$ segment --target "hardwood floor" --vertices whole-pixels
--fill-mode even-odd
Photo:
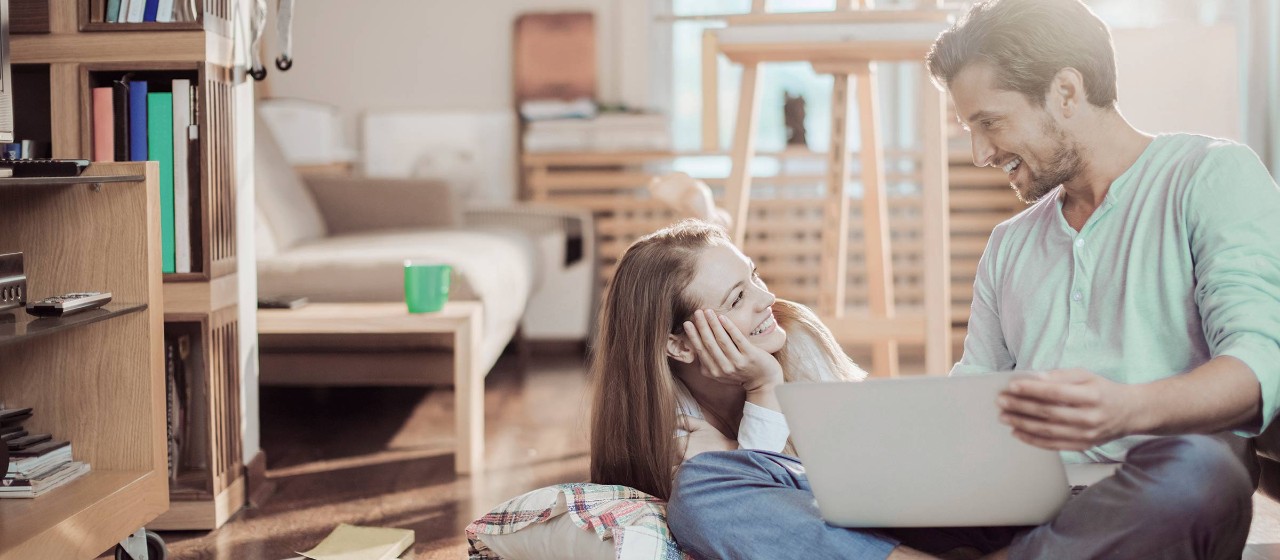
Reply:
[[[276,491],[261,508],[247,508],[216,532],[162,532],[173,559],[282,560],[312,547],[340,523],[414,529],[416,559],[465,558],[464,528],[473,518],[515,495],[553,483],[586,480],[588,467],[586,429],[587,402],[584,357],[535,356],[527,372],[520,374],[513,358],[505,355],[487,379],[486,397],[487,473],[459,478],[453,472],[453,420],[451,391],[407,388],[314,389],[302,388],[263,388],[261,395],[262,446],[268,457],[268,477],[276,483]]]
[[[268,457],[268,475],[276,484],[276,492],[262,507],[245,509],[221,529],[211,532],[163,533],[173,559],[283,560],[313,546],[339,523],[408,528],[416,531],[415,558],[421,560],[465,558],[464,527],[478,515],[513,496],[552,483],[586,480],[588,466],[586,372],[582,355],[534,356],[527,372],[520,373],[512,356],[504,356],[486,382],[487,473],[458,479],[453,472],[452,438],[453,430],[451,390],[391,388],[365,389],[328,389],[264,388],[261,394],[262,446]],[[1244,557],[1253,560],[1279,559],[1280,544],[1280,504],[1257,494],[1254,521]]]

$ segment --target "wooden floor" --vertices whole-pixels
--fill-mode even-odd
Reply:
[[[264,388],[261,394],[262,446],[268,456],[268,475],[277,483],[277,491],[263,507],[246,509],[216,532],[163,533],[172,559],[283,560],[311,547],[339,523],[408,528],[416,531],[415,559],[424,560],[465,558],[464,526],[473,518],[506,499],[540,486],[587,479],[586,378],[583,356],[535,356],[529,370],[521,375],[510,356],[505,356],[488,378],[486,394],[488,457],[490,468],[486,474],[459,478],[453,474],[452,437],[452,396],[450,390],[402,389],[330,389]],[[1248,560],[1280,559],[1280,543],[1280,529],[1280,504],[1258,495],[1255,500],[1255,518],[1245,556]]]

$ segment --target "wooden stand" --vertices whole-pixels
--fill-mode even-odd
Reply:
[[[482,334],[482,305],[475,301],[450,301],[439,312],[410,314],[403,303],[315,303],[296,309],[267,309],[258,311],[259,334],[264,336],[317,335],[339,335],[353,337],[364,335],[386,336],[407,335],[429,341],[433,335],[447,335],[452,345],[452,383],[454,387],[457,443],[455,470],[459,475],[484,471],[484,372],[476,366]],[[433,375],[441,369],[424,363],[414,377],[371,375],[333,377],[329,368],[288,368],[296,372],[320,372],[321,376],[262,379],[263,384],[318,385],[379,385],[402,386],[433,385],[441,381]]]
[[[932,87],[923,87],[923,160],[924,240],[926,247],[924,320],[899,318],[895,310],[884,174],[880,163],[883,157],[878,130],[874,60],[922,60],[932,40],[846,38],[835,42],[808,38],[803,24],[832,21],[801,15],[764,14],[758,5],[751,19],[739,20],[742,26],[781,23],[794,27],[794,40],[727,41],[718,35],[704,39],[704,48],[717,50],[743,67],[738,113],[732,148],[733,169],[726,187],[726,205],[734,219],[732,237],[738,245],[745,246],[751,185],[749,166],[755,155],[754,142],[758,117],[758,65],[768,62],[808,61],[816,72],[834,75],[831,148],[829,153],[826,201],[823,212],[821,292],[818,311],[841,342],[873,344],[873,374],[895,377],[898,373],[897,342],[915,338],[914,333],[923,331],[926,349],[926,371],[937,375],[948,371],[951,365],[948,242],[945,133],[941,93]],[[847,315],[845,293],[848,271],[847,137],[849,122],[849,94],[855,79],[861,128],[861,173],[868,312],[863,316]],[[893,18],[869,11],[841,11],[842,18],[859,24],[874,20],[880,25],[892,25]],[[941,11],[905,12],[896,10],[890,13],[910,21],[936,21],[947,14]],[[704,88],[714,86],[718,80],[705,74],[714,72],[714,56],[704,52]],[[714,102],[704,100],[704,117],[716,114]],[[712,121],[703,131],[714,130],[718,125]]]
[[[36,324],[20,309],[0,313],[0,394],[9,407],[34,407],[35,414],[25,425],[32,433],[46,433],[71,442],[75,459],[90,463],[91,473],[34,499],[0,499],[0,560],[96,558],[169,508],[166,478],[164,376],[161,351],[162,323],[158,181],[157,163],[94,164],[79,178],[44,179],[0,179],[0,252],[23,251],[30,297],[37,298],[82,290],[111,291],[114,300],[96,322],[86,320],[97,310],[67,317],[72,324],[54,329],[59,319]]]
[[[204,420],[196,429],[202,434],[199,466],[180,474],[172,489],[170,513],[153,522],[153,529],[216,529],[244,504],[244,472],[240,412],[236,215],[235,118],[234,86],[246,80],[242,71],[233,70],[231,20],[238,0],[201,0],[199,24],[181,23],[112,24],[103,22],[99,0],[60,0],[47,2],[48,32],[11,37],[12,63],[48,67],[48,100],[21,99],[22,83],[16,90],[15,105],[18,111],[47,110],[49,115],[48,140],[55,158],[91,158],[92,123],[91,89],[130,74],[132,79],[164,84],[175,78],[189,79],[196,89],[199,150],[190,154],[199,161],[199,178],[190,191],[190,212],[193,222],[193,270],[189,273],[163,275],[163,289],[155,298],[169,328],[176,324],[190,325],[200,359],[191,365],[200,398],[188,404],[193,416]],[[158,424],[163,431],[165,423],[163,403]]]

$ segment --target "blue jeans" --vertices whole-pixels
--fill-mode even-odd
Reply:
[[[1180,436],[1154,439],[1133,447],[1118,474],[1095,484],[1069,501],[1053,521],[1036,527],[974,527],[923,529],[844,529],[824,523],[799,460],[782,454],[746,450],[704,453],[686,462],[680,469],[668,507],[668,523],[678,543],[690,553],[702,559],[859,558],[885,558],[899,544],[936,554],[966,546],[987,553],[1007,547],[1012,558],[1240,558],[1251,522],[1253,482],[1239,458],[1223,442],[1208,436]]]

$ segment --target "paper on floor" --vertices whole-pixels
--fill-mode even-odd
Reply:
[[[313,549],[298,554],[313,560],[395,560],[414,543],[414,534],[413,530],[372,527],[363,527],[346,524],[341,524]]]

